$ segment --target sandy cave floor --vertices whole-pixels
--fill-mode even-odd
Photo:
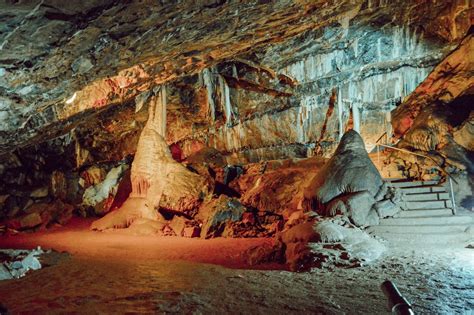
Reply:
[[[76,220],[66,227],[38,233],[32,233],[0,238],[0,248],[30,248],[38,246],[69,252],[71,256],[63,255],[55,265],[30,273],[22,279],[0,282],[0,302],[13,313],[25,312],[32,313],[126,313],[261,314],[315,314],[387,314],[385,298],[378,286],[386,279],[394,280],[408,300],[412,302],[416,314],[474,314],[474,249],[465,248],[460,245],[447,248],[391,248],[385,258],[373,265],[350,269],[318,270],[308,273],[293,273],[284,270],[286,266],[270,265],[247,269],[242,254],[245,249],[271,240],[266,239],[222,239],[206,240],[171,237],[146,237],[130,236],[119,233],[100,233],[86,230],[90,221]]]

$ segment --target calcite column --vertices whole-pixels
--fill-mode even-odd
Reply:
[[[184,166],[173,159],[164,137],[166,130],[166,91],[164,87],[160,87],[150,101],[149,108],[149,118],[140,136],[134,160],[131,169],[132,192],[121,208],[94,222],[91,227],[92,229],[101,230],[117,227],[126,227],[139,218],[154,220],[163,219],[158,210],[160,210],[192,216],[196,211],[203,198],[208,194],[211,185],[201,176],[190,171]]]
[[[140,136],[134,160],[132,164],[131,173],[132,191],[129,197],[146,198],[153,178],[154,173],[153,168],[159,167],[161,161],[165,156],[166,147],[158,142],[163,142],[166,132],[166,87],[160,86],[156,94],[150,99],[149,110],[149,117],[145,126]]]

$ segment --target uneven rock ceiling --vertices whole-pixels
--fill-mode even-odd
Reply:
[[[289,0],[273,1],[261,0],[245,1],[219,0],[185,1],[140,1],[94,0],[80,1],[36,0],[0,0],[0,155],[16,148],[40,143],[66,133],[80,123],[87,122],[90,117],[109,107],[132,100],[141,93],[165,82],[199,72],[205,68],[221,62],[236,59],[277,70],[312,49],[332,51],[344,44],[344,32],[326,40],[320,35],[328,25],[338,25],[344,29],[361,29],[365,27],[381,28],[387,25],[403,25],[422,30],[426,37],[442,43],[454,45],[466,34],[470,26],[470,1],[365,1],[361,0],[331,1]],[[286,50],[280,50],[275,58],[268,57],[273,45],[292,39]],[[308,46],[308,34],[319,38],[316,46]]]

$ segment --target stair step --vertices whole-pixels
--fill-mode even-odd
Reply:
[[[452,207],[452,202],[449,200],[436,200],[432,201],[407,201],[406,204],[408,210],[429,209],[444,208],[448,208]]]
[[[431,217],[441,216],[452,215],[453,212],[452,209],[448,209],[444,208],[445,209],[434,209],[418,210],[402,211],[398,213],[398,217],[406,217],[404,218],[411,217],[422,217],[433,216]]]
[[[470,216],[461,216],[447,215],[449,216],[419,217],[407,217],[389,218],[380,220],[380,225],[385,226],[418,225],[424,226],[433,225],[454,224],[452,225],[460,224],[464,224],[468,225],[470,224],[474,224],[474,219]]]
[[[413,233],[377,233],[376,235],[392,243],[396,243],[400,242],[404,244],[421,244],[425,245],[427,244],[436,245],[449,243],[454,242],[464,242],[473,241],[474,239],[469,233],[459,232],[454,232],[450,233],[427,234]]]
[[[401,181],[397,182],[389,182],[389,185],[399,188],[411,187],[424,186],[433,186],[438,184],[438,182],[436,181]]]
[[[434,193],[430,192],[426,193],[424,193],[406,194],[404,198],[404,200],[409,201],[418,201],[437,200],[449,200],[450,198],[449,193],[441,192]]]
[[[378,235],[381,233],[397,233],[402,234],[406,233],[429,234],[433,234],[459,232],[465,232],[469,227],[469,225],[463,224],[445,224],[441,225],[384,225],[372,226],[368,228],[368,231],[374,233]]]
[[[406,194],[417,194],[421,193],[440,192],[446,192],[446,188],[442,186],[429,186],[427,187],[412,187],[402,188],[403,193]]]

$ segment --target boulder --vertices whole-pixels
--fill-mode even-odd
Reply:
[[[367,191],[363,191],[344,196],[341,198],[343,201],[347,208],[347,215],[351,222],[357,226],[362,226],[377,225],[379,222],[379,218],[376,211],[372,208],[375,203],[375,200],[371,194]]]
[[[306,222],[295,226],[283,232],[279,235],[279,239],[285,244],[301,242],[304,243],[313,242],[317,242],[321,240],[320,234],[316,232],[314,228],[315,224],[314,222]]]
[[[26,229],[36,227],[40,225],[44,227],[52,223],[58,223],[62,225],[66,224],[72,217],[74,208],[72,205],[65,203],[60,200],[57,200],[51,203],[34,203],[23,211],[25,215],[15,219],[11,219],[8,223],[9,227],[15,229]]]
[[[199,218],[203,221],[201,232],[201,237],[206,238],[233,236],[232,227],[232,223],[237,222],[242,220],[243,213],[247,210],[237,199],[232,198],[222,195],[217,199],[212,201],[202,207],[201,208],[197,216]]]
[[[90,186],[84,191],[83,198],[83,204],[87,206],[95,207],[98,214],[103,214],[109,211],[109,208],[112,203],[110,202],[106,202],[110,196],[111,201],[113,197],[116,194],[121,177],[128,168],[128,164],[121,164],[116,167],[112,168],[106,175],[104,180],[100,182],[95,185]],[[95,206],[100,205],[100,208]]]
[[[284,256],[290,270],[295,271],[305,271],[315,268],[351,267],[358,266],[363,262],[369,263],[379,258],[385,250],[385,247],[372,237],[358,228],[341,226],[334,221],[307,222],[297,225],[279,234],[277,239],[281,243],[284,250]]]
[[[0,264],[0,281],[2,280],[6,280],[14,278],[13,277],[8,269],[2,264]]]
[[[43,198],[48,196],[49,190],[47,186],[43,187],[41,187],[36,189],[31,192],[30,197],[35,198]]]
[[[187,221],[184,217],[180,216],[174,216],[172,220],[170,221],[169,225],[170,227],[174,232],[177,236],[183,236],[184,230],[186,227],[186,223]]]
[[[259,164],[253,164],[246,167],[245,173],[231,182],[231,186],[242,195],[240,200],[245,206],[284,215],[295,211],[302,210],[301,205],[305,188],[321,167],[325,164],[326,159],[318,157],[310,158],[296,161],[290,160],[275,161],[269,162],[263,165]]]
[[[242,255],[245,261],[251,266],[268,263],[285,263],[285,251],[281,242],[276,241],[272,243],[266,243],[253,246],[246,250]]]
[[[21,230],[22,229],[32,228],[44,223],[40,214],[36,212],[34,212],[23,216],[19,221]]]
[[[401,208],[390,200],[389,199],[385,199],[374,204],[373,209],[377,212],[378,216],[378,217],[382,218],[391,217],[401,211]]]
[[[199,237],[201,233],[201,229],[199,227],[195,226],[190,226],[192,227],[188,227],[184,228],[183,232],[183,236],[185,237],[192,238]]]
[[[14,250],[8,249],[0,250],[0,280],[5,280],[9,279],[20,278],[24,276],[29,270],[37,270],[42,268],[42,265],[37,257],[45,253],[39,246],[37,249],[29,250]]]

